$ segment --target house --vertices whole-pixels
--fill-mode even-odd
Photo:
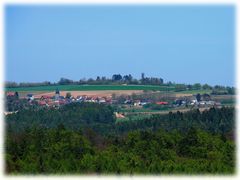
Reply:
[[[106,102],[106,103],[110,104],[113,103],[112,97],[107,97],[105,98]]]
[[[43,106],[47,104],[45,101],[41,100],[42,101],[38,101],[38,104],[41,106]]]
[[[91,98],[92,102],[97,102],[99,98],[96,96],[92,96]]]
[[[4,115],[13,114],[18,112],[18,109],[17,111],[9,112],[4,112]]]
[[[95,100],[91,97],[87,97],[85,100],[85,102],[95,102]]]
[[[33,94],[27,94],[26,98],[29,100],[34,100],[34,98]]]
[[[206,103],[206,101],[200,101],[199,104],[201,105],[205,105]]]
[[[136,100],[134,103],[134,106],[140,106],[141,102],[140,100]]]
[[[82,101],[83,99],[83,97],[81,96],[77,96],[76,99],[78,101]]]
[[[125,118],[125,116],[117,112],[115,113],[116,117],[117,118]]]
[[[5,94],[9,97],[10,96],[15,96],[15,93],[13,92],[8,92]]]
[[[126,100],[125,99],[124,104],[132,104],[132,101],[130,100]]]
[[[220,106],[221,106],[221,103],[219,102],[215,102],[215,104],[213,105]]]
[[[63,105],[66,104],[66,101],[61,99],[59,101],[59,105]]]
[[[106,102],[105,98],[99,98],[98,101],[100,103],[106,103]]]
[[[216,103],[213,101],[206,101],[206,105],[214,105]]]
[[[63,96],[59,96],[59,100],[64,100],[66,98]]]
[[[149,103],[147,102],[140,102],[140,106],[144,106],[145,105]]]
[[[42,100],[47,99],[51,99],[51,96],[47,95],[43,95],[43,97],[42,95],[40,99]]]
[[[205,95],[204,93],[201,97],[202,100],[206,101],[210,101],[211,99],[210,95],[205,93]]]
[[[107,103],[112,104],[117,104],[118,102],[119,101],[112,99],[114,100],[109,101],[108,99],[107,102]]]
[[[167,105],[168,103],[169,102],[161,101],[160,102],[156,102],[157,105]]]
[[[186,101],[182,99],[177,99],[176,101],[175,99],[175,104],[179,106],[187,104],[186,103]]]
[[[198,103],[199,102],[195,99],[194,99],[190,101],[190,105],[197,105]]]

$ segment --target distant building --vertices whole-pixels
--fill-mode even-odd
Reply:
[[[55,100],[59,100],[60,92],[58,88],[57,88],[55,92]]]
[[[149,103],[147,102],[140,102],[140,105],[143,106]]]
[[[186,104],[186,101],[182,99],[177,99],[176,101],[175,99],[175,104],[179,106]]]
[[[15,93],[13,92],[7,92],[6,95],[9,96],[15,96]]]
[[[27,94],[26,98],[29,100],[34,100],[34,95],[32,94]]]
[[[215,105],[215,101],[206,101],[206,104],[209,105]]]
[[[64,100],[65,99],[64,96],[59,96],[60,101],[61,100]]]
[[[51,99],[51,96],[47,95],[43,95],[43,97],[42,95],[40,99],[42,100],[47,99]]]
[[[101,103],[106,103],[106,102],[105,98],[99,98],[98,102]]]
[[[115,112],[116,118],[125,118],[125,116],[124,115],[117,112]]]
[[[194,99],[190,101],[190,105],[197,105],[198,103],[199,102],[195,99]]]
[[[205,93],[205,94],[202,95],[202,100],[205,101],[210,101],[211,99],[210,95]]]
[[[41,106],[44,106],[45,104],[45,107],[47,103],[44,101],[40,101],[37,103]]]
[[[169,102],[159,101],[161,102],[156,102],[157,105],[167,105],[168,103]]]
[[[132,101],[130,100],[126,100],[125,99],[124,104],[132,104]]]

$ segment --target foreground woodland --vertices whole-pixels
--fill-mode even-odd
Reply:
[[[9,174],[233,174],[235,171],[235,159],[234,114],[234,108],[230,108],[224,107],[220,109],[214,108],[201,112],[199,110],[195,110],[185,113],[180,112],[163,115],[153,115],[148,118],[139,120],[120,122],[116,122],[113,107],[106,105],[102,105],[91,103],[72,103],[57,109],[26,109],[14,114],[7,115],[5,119],[6,123],[5,150],[6,173]]]

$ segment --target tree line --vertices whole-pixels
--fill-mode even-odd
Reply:
[[[170,112],[162,115],[158,114],[154,114],[147,118],[131,121],[117,121],[114,113],[117,109],[113,106],[94,103],[83,103],[73,103],[62,106],[58,109],[54,108],[35,108],[34,106],[21,110],[17,113],[6,116],[7,129],[11,129],[13,131],[22,131],[33,126],[42,126],[48,128],[56,128],[59,124],[63,124],[67,129],[78,130],[86,128],[90,128],[103,135],[115,134],[116,135],[123,134],[133,130],[152,130],[154,131],[160,128],[170,131],[176,129],[184,132],[193,127],[213,133],[226,134],[226,133],[233,134],[235,121],[235,111],[233,107],[211,108],[202,112],[197,109],[185,113],[179,112],[174,113]]]
[[[190,85],[192,84],[184,84],[174,83],[170,81],[164,83],[164,81],[162,78],[150,77],[145,77],[144,73],[143,72],[140,79],[132,78],[134,77],[130,74],[126,75],[117,74],[113,74],[111,78],[107,78],[106,76],[101,76],[103,77],[97,76],[95,79],[91,78],[85,79],[87,78],[83,78],[78,81],[75,81],[67,78],[63,78],[63,77],[57,82],[53,82],[53,83],[48,81],[40,82],[23,82],[19,83],[13,82],[6,82],[5,85],[6,88],[26,87],[45,86],[66,85],[120,85],[124,84],[137,85],[164,85],[170,87],[170,86],[174,87],[176,92],[184,91],[189,90],[211,90],[211,94],[216,95],[235,94],[235,89],[234,87],[215,85],[216,86],[211,86],[207,84],[203,84],[197,83]]]
[[[93,85],[99,85],[124,84],[124,83],[129,84],[134,84],[145,85],[149,84],[154,85],[159,85],[163,84],[163,80],[162,78],[150,77],[143,77],[140,79],[132,78],[134,77],[130,74],[125,75],[117,74],[113,74],[111,78],[107,78],[106,76],[101,76],[103,77],[97,76],[95,79],[91,78],[85,79],[87,78],[83,78],[78,81],[76,81],[66,78],[63,77],[57,82],[52,83],[48,81],[40,82],[39,83],[25,82],[18,83],[14,82],[6,82],[5,85],[7,87],[26,87],[41,86],[60,85],[82,85],[86,84]]]

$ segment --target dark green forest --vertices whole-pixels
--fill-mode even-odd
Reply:
[[[57,109],[48,109],[50,108],[38,109],[32,108],[19,111],[18,113],[7,115],[5,119],[6,123],[5,151],[6,171],[7,174],[233,174],[235,170],[234,108],[212,108],[202,112],[195,110],[185,113],[180,112],[163,115],[155,115],[143,120],[126,121],[116,123],[113,107],[94,103],[72,103]]]

